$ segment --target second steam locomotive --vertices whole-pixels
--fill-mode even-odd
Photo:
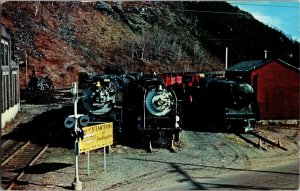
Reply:
[[[259,111],[255,93],[253,87],[247,83],[236,80],[230,80],[214,78],[204,78],[204,79],[192,87],[189,92],[190,93],[191,101],[188,108],[189,108],[190,121],[194,121],[191,119],[196,119],[201,122],[201,126],[205,128],[210,127],[211,130],[214,127],[220,130],[226,130],[230,129],[236,131],[248,132],[254,129],[257,120],[259,120]]]

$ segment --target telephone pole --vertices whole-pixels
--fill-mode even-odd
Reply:
[[[228,66],[228,47],[226,47],[225,52],[225,70],[227,70]]]

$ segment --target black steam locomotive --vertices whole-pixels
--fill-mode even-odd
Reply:
[[[136,81],[135,91],[129,91],[130,98],[135,100],[132,105],[127,107],[133,112],[136,119],[135,126],[140,134],[139,134],[147,145],[149,150],[152,151],[152,146],[167,147],[172,151],[174,151],[174,141],[179,141],[179,134],[181,130],[181,126],[180,111],[175,92],[170,88],[165,87],[164,81],[162,78],[155,75],[145,75],[139,77]]]
[[[149,149],[152,150],[152,144],[160,146],[167,146],[174,151],[173,143],[176,136],[178,140],[180,129],[180,120],[177,108],[177,99],[174,91],[165,87],[162,79],[155,75],[143,75],[140,73],[115,75],[117,74],[96,74],[79,73],[79,88],[82,89],[82,101],[83,107],[89,114],[92,121],[112,121],[114,125],[114,133],[117,138],[122,141],[136,139],[149,143]]]
[[[91,122],[113,122],[114,130],[114,136],[120,137],[122,132],[122,109],[123,98],[122,94],[123,86],[123,81],[122,76],[118,75],[110,74],[97,74],[79,73],[78,78],[79,83],[79,87],[82,91],[81,99],[85,114],[87,112],[89,116]]]
[[[214,78],[204,78],[201,82],[194,86],[192,88],[190,92],[192,100],[191,104],[189,106],[189,117],[191,122],[199,126],[195,128],[212,129],[213,126],[217,130],[231,129],[235,131],[239,131],[241,130],[245,132],[253,130],[256,122],[260,118],[258,105],[253,88],[249,84],[242,82],[230,80]],[[193,119],[197,119],[197,121],[201,121],[201,124],[195,122]]]

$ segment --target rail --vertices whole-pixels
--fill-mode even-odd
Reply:
[[[277,142],[275,142],[271,140],[267,137],[262,135],[260,135],[258,131],[250,131],[250,132],[243,134],[237,134],[236,132],[236,136],[237,136],[246,142],[252,145],[253,147],[265,150],[265,151],[268,150],[267,147],[263,146],[263,143],[265,143],[272,146],[272,147],[276,147],[281,149],[287,151],[288,149],[282,146],[279,138]]]
[[[1,162],[2,180],[2,188],[5,190],[9,190],[13,188],[20,178],[24,175],[25,171],[37,161],[42,154],[46,151],[48,147],[57,136],[61,133],[62,129],[58,131],[52,136],[50,140],[45,143],[35,144],[35,142],[40,142],[39,140],[43,139],[50,131],[49,131],[53,125],[59,122],[60,118],[49,124],[42,130],[28,141],[22,144],[17,144],[15,150],[7,157]]]

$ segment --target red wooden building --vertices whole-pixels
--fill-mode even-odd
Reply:
[[[257,94],[257,98],[259,105],[260,109],[261,119],[266,120],[299,119],[299,69],[279,59],[270,59],[268,60],[262,60],[244,61],[237,64],[229,68],[226,72],[226,77],[229,79],[239,78],[254,86]]]

